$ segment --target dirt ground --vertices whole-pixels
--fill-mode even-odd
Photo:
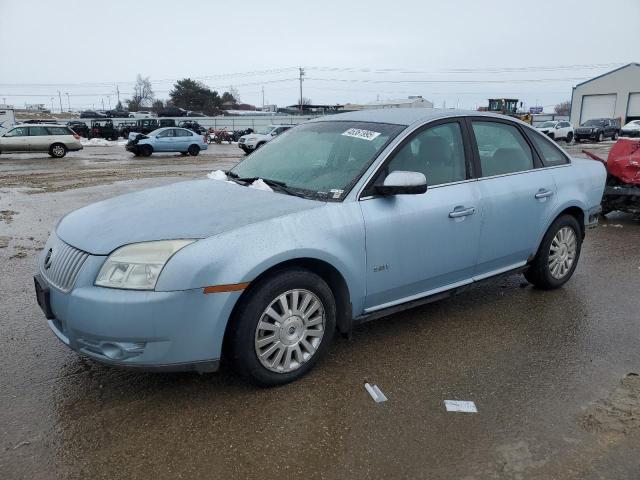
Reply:
[[[109,368],[80,357],[55,339],[34,299],[32,278],[37,254],[59,218],[72,209],[130,191],[200,177],[210,170],[232,166],[242,153],[233,146],[214,146],[199,157],[161,156],[135,160],[120,147],[91,147],[57,161],[41,155],[0,155],[0,479],[174,478],[410,478],[480,480],[491,479],[640,479],[640,299],[640,223],[624,215],[612,214],[587,235],[576,274],[561,290],[545,292],[529,287],[519,274],[482,283],[455,297],[359,326],[352,340],[337,338],[326,360],[299,382],[276,389],[254,389],[225,369],[215,374],[157,374]],[[478,413],[450,413],[443,408],[446,399],[475,401]],[[364,382],[377,383],[389,401],[375,404],[364,390]],[[573,154],[585,148],[606,153],[609,144],[569,146]]]

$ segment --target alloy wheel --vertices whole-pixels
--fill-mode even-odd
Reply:
[[[309,290],[301,289],[293,289],[285,292],[273,300],[263,312],[256,328],[254,345],[256,354],[261,364],[268,370],[279,373],[287,373],[296,370],[316,353],[321,343],[325,330],[326,319],[324,306],[318,296]]]
[[[52,149],[52,153],[57,157],[62,157],[64,154],[64,147],[63,147],[60,145],[55,145]]]
[[[551,276],[556,279],[562,279],[571,269],[575,259],[577,250],[577,237],[575,232],[570,226],[563,226],[556,234],[552,240],[549,253],[548,266]]]

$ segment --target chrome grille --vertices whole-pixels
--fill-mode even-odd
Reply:
[[[54,235],[52,235],[47,243],[45,247],[44,253],[40,261],[40,271],[47,281],[53,286],[65,292],[70,291],[74,284],[78,274],[82,266],[89,255],[85,252],[75,248],[65,243]]]

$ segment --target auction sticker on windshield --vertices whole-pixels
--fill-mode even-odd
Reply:
[[[371,141],[378,137],[382,133],[363,129],[353,128],[349,128],[351,129],[346,130],[342,135]]]

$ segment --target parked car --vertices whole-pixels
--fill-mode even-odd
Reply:
[[[578,262],[586,229],[596,224],[606,176],[601,162],[570,158],[556,144],[522,121],[489,113],[414,108],[371,110],[320,117],[298,126],[247,157],[226,174],[218,172],[209,179],[188,181],[128,194],[90,205],[66,215],[53,231],[37,261],[36,296],[55,334],[69,347],[100,362],[120,366],[207,371],[217,370],[222,354],[242,375],[263,386],[291,382],[308,372],[328,350],[335,331],[349,333],[357,323],[451,295],[467,285],[501,274],[524,271],[526,279],[542,289],[558,288],[570,279]]]
[[[104,113],[100,113],[92,110],[85,110],[87,111],[82,111],[80,115],[80,118],[107,118],[107,117]]]
[[[158,117],[182,117],[187,116],[187,111],[181,108],[173,107],[166,107],[158,111]]]
[[[55,124],[30,125],[19,125],[10,129],[0,137],[0,153],[21,153],[48,152],[51,157],[58,158],[64,157],[68,151],[77,151],[83,149],[79,135],[72,131],[69,127]]]
[[[114,125],[112,119],[103,119],[101,120],[92,120],[88,138],[101,138],[110,140],[114,141],[118,139],[119,135],[119,131]]]
[[[202,136],[184,128],[176,128],[169,127],[156,130],[147,135],[131,133],[125,149],[135,154],[133,155],[147,157],[156,152],[179,152],[185,155],[197,156],[201,150],[206,150],[208,147]]]
[[[158,119],[158,123],[159,127],[175,127],[176,125],[175,121],[174,119],[164,118],[160,118],[162,119]]]
[[[203,127],[196,121],[188,120],[184,120],[186,121],[180,121],[178,124],[179,127],[186,128],[193,131],[194,132],[202,135],[206,133],[207,130]]]
[[[205,117],[207,116],[203,113],[202,112],[188,111],[186,115],[186,116],[191,117]]]
[[[622,127],[620,135],[626,137],[640,137],[640,120],[632,120]]]
[[[274,138],[292,127],[292,125],[271,125],[258,129],[256,132],[240,137],[238,141],[238,146],[247,154],[261,147]]]
[[[48,119],[28,119],[30,120],[25,120],[20,122],[20,123],[25,124],[60,124],[57,121]]]
[[[65,124],[73,131],[82,137],[89,138],[89,134],[90,130],[88,126],[85,122],[81,121],[70,121]]]
[[[129,118],[129,112],[125,110],[109,110],[105,112],[105,115],[109,118]]]
[[[143,118],[151,118],[155,117],[155,113],[148,111],[139,111],[135,112],[129,112],[128,118],[134,118],[138,119]]]
[[[575,141],[579,142],[584,139],[591,140],[598,142],[602,141],[606,138],[610,138],[613,140],[617,140],[620,130],[619,122],[615,119],[607,118],[601,118],[597,119],[589,119],[574,130]]]
[[[574,129],[568,121],[547,121],[535,127],[536,129],[550,138],[556,140],[564,140],[568,143],[570,143],[574,136]]]

